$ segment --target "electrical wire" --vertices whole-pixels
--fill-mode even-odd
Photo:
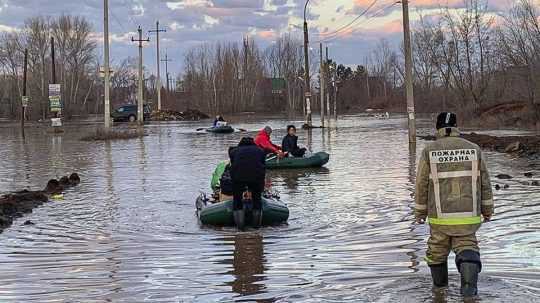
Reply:
[[[399,1],[395,1],[391,3],[391,4],[381,8],[369,16],[368,16],[363,20],[359,23],[355,25],[357,26],[360,25],[364,23],[370,19],[373,18],[380,16],[381,14],[382,13],[389,9],[393,7],[397,4],[401,2]],[[333,36],[324,38],[316,42],[317,43],[327,43],[335,40],[340,37],[340,33],[338,33],[334,35]]]
[[[374,0],[369,6],[354,19],[352,21],[336,30],[330,33],[320,33],[321,36],[326,36],[324,37],[331,36],[332,36],[338,33],[352,25],[367,13],[379,0]]]

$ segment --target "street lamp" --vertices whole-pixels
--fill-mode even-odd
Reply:
[[[309,53],[308,46],[309,42],[308,35],[308,28],[306,14],[308,5],[310,0],[307,0],[304,7],[304,59],[305,69],[304,67],[305,75],[304,79],[305,81],[305,87],[304,85],[305,93],[304,97],[306,101],[306,123],[308,126],[312,126],[311,107],[310,99],[311,95],[310,86],[309,61]]]

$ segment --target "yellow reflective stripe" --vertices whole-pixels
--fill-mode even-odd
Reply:
[[[437,172],[439,173],[437,175],[439,179],[456,178],[463,177],[471,177],[473,174],[474,173],[470,170],[466,171],[457,171],[441,172]],[[430,178],[432,179],[433,178],[430,174]]]
[[[492,199],[488,199],[486,200],[482,200],[481,204],[485,206],[490,206],[494,205],[494,200]]]
[[[438,225],[463,225],[480,224],[481,222],[481,217],[479,216],[476,216],[472,217],[466,217],[444,218],[428,218],[428,220],[429,224]]]
[[[423,204],[417,204],[416,202],[415,207],[415,209],[420,210],[425,210],[427,209],[427,205]]]

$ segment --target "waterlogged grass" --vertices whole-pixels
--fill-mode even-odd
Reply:
[[[147,135],[141,127],[137,129],[113,130],[97,129],[95,133],[81,138],[82,141],[98,141],[119,140],[123,140],[143,137]]]

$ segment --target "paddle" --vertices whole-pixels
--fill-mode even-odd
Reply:
[[[276,155],[273,156],[265,159],[267,160],[265,161],[268,161],[276,159],[278,156]]]
[[[204,130],[207,128],[197,128],[196,131],[199,131]]]
[[[243,132],[247,132],[247,130],[242,128],[237,128],[238,131]]]

